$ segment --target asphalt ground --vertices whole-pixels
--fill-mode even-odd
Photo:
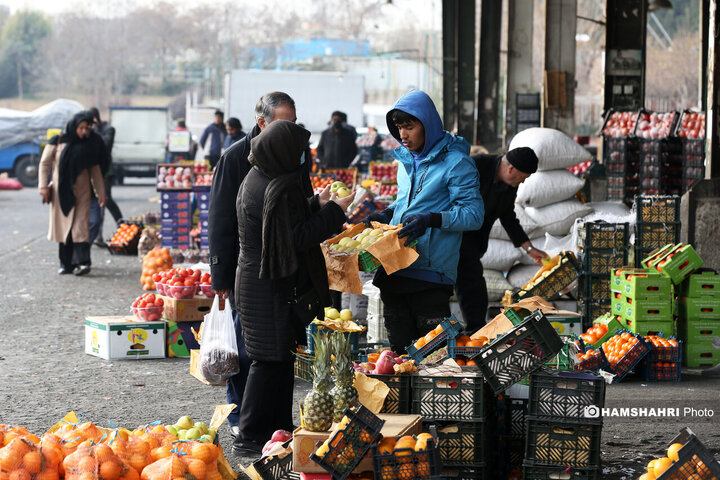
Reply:
[[[46,240],[49,207],[42,205],[36,189],[25,189],[20,191],[0,191],[0,388],[0,422],[25,426],[33,433],[41,434],[71,410],[102,426],[109,427],[109,423],[130,428],[154,422],[173,423],[181,416],[188,415],[198,421],[208,422],[216,404],[225,404],[224,388],[205,385],[189,375],[189,359],[177,359],[108,361],[84,354],[84,317],[91,315],[130,315],[130,303],[142,293],[140,285],[141,261],[136,257],[110,255],[106,249],[92,247],[92,272],[84,277],[58,276],[57,245]],[[619,384],[607,385],[606,407],[679,408],[679,415],[653,416],[657,411],[629,417],[605,416],[601,444],[604,479],[637,479],[650,459],[662,456],[673,437],[684,427],[690,427],[715,456],[720,458],[720,380],[685,370],[682,382],[647,383],[632,375]],[[150,182],[130,179],[130,184],[113,188],[113,195],[125,216],[140,215],[148,211],[159,211],[159,203],[150,201],[158,196]],[[224,424],[219,431],[220,441],[230,462],[238,471],[252,459],[232,456],[229,428]],[[305,395],[310,386],[308,382],[296,379],[295,399],[297,404]],[[112,218],[107,212],[103,236],[108,239],[114,230]]]

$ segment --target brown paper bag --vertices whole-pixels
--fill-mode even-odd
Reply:
[[[367,251],[379,260],[388,275],[405,268],[411,265],[420,256],[415,249],[404,245],[406,239],[402,239],[398,238],[399,228],[395,227],[391,229],[385,229],[386,233],[374,243],[367,248]]]
[[[356,294],[362,294],[362,284],[360,281],[359,274],[358,253],[333,252],[327,245],[323,244],[321,246],[325,260],[328,277],[329,288],[332,290]]]

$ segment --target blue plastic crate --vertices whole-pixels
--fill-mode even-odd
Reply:
[[[317,323],[312,322],[306,327],[307,345],[306,351],[311,354],[314,354],[314,342],[313,335],[318,334],[324,334],[334,331]],[[351,352],[354,354],[359,354],[359,332],[343,332],[349,337],[351,346]]]
[[[610,365],[606,368],[617,376],[613,380],[613,382],[620,382],[634,367],[640,363],[640,361],[648,355],[652,348],[652,344],[649,342],[644,340],[644,337],[638,334],[634,334],[626,330],[621,330],[616,332],[616,334],[627,332],[637,338],[639,342],[630,350],[614,365]]]
[[[454,340],[459,334],[462,327],[453,314],[451,316],[442,320],[441,323],[443,331],[434,337],[431,341],[427,343],[419,349],[418,349],[413,345],[406,346],[406,350],[409,356],[415,360],[418,365],[427,356],[442,346],[445,342],[452,343],[454,348]],[[448,342],[448,340],[453,340],[453,342]]]

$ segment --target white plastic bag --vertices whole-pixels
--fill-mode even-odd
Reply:
[[[539,162],[538,167],[539,171],[570,167],[591,159],[591,154],[581,146],[561,131],[548,128],[530,128],[518,133],[510,143],[509,150],[521,147],[529,147],[535,152]]]
[[[568,199],[574,196],[584,185],[585,181],[577,177],[565,169],[556,169],[558,170],[541,171],[532,175],[519,186],[517,192],[516,203],[520,204],[525,207],[540,207]]]
[[[488,246],[487,250],[481,259],[484,269],[496,270],[501,272],[509,269],[521,258],[522,254],[520,250],[514,246],[512,242],[503,240],[499,240],[490,238],[488,242]]]
[[[234,324],[229,303],[225,301],[225,309],[219,310],[219,296],[216,295],[209,313],[204,316],[202,339],[200,349],[200,357],[199,366],[204,377],[211,383],[219,383],[240,372],[237,342]]]
[[[514,205],[514,210],[517,218],[521,226],[528,237],[532,236],[537,230],[538,226],[525,212],[522,206],[516,203]],[[498,218],[493,225],[489,237],[490,239],[510,240],[508,235]]]
[[[524,210],[531,219],[540,225],[536,233],[542,232],[557,236],[564,236],[569,233],[573,224],[577,218],[580,218],[592,213],[592,208],[575,199],[572,199],[537,208],[531,206]]]

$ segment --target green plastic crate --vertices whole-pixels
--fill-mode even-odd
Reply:
[[[637,300],[625,297],[626,302],[623,307],[622,315],[626,320],[637,321],[662,321],[672,319],[673,315],[673,307],[671,298],[660,300],[650,299],[652,300]]]
[[[709,296],[716,297],[720,297],[720,275],[713,272],[704,272],[690,275],[681,285],[680,292],[680,296],[687,297],[704,297]]]
[[[622,293],[627,297],[636,299],[655,298],[668,298],[672,293],[672,284],[669,278],[663,276],[658,273],[654,273],[645,271],[641,273],[634,273],[623,276],[622,289]],[[645,276],[637,276],[639,275],[647,275]]]
[[[666,337],[673,336],[675,335],[675,323],[670,316],[670,319],[654,321],[635,321],[624,318],[622,319],[623,327],[629,330],[633,333],[639,334],[644,336],[661,334]]]
[[[617,320],[616,316],[611,313],[606,313],[606,314],[596,318],[593,322],[593,324],[603,324],[607,326],[608,332],[595,343],[591,345],[592,349],[596,350],[607,340],[611,337],[619,330],[623,329],[623,327],[619,321]]]
[[[720,349],[715,348],[712,343],[702,344],[695,344],[689,343],[684,346],[683,352],[684,362],[685,366],[692,368],[705,368],[714,366],[720,364]]]
[[[708,297],[684,297],[679,300],[678,317],[690,320],[697,320],[701,319],[710,320],[720,320],[720,298]]]
[[[675,248],[675,246],[672,242],[665,245],[650,252],[646,257],[642,259],[641,264],[643,268],[652,272],[657,273],[655,266],[665,255]]]
[[[691,245],[685,245],[679,250],[670,253],[657,264],[661,273],[669,278],[675,284],[679,284],[695,270],[703,265],[702,260]]]
[[[379,268],[381,265],[380,261],[367,251],[363,250],[358,253],[359,269],[365,272],[372,272]],[[417,240],[415,240],[409,244],[408,247],[413,248],[417,245]]]
[[[689,320],[682,323],[680,327],[680,335],[682,340],[689,343],[698,344],[710,343],[714,337],[720,337],[720,321]]]

